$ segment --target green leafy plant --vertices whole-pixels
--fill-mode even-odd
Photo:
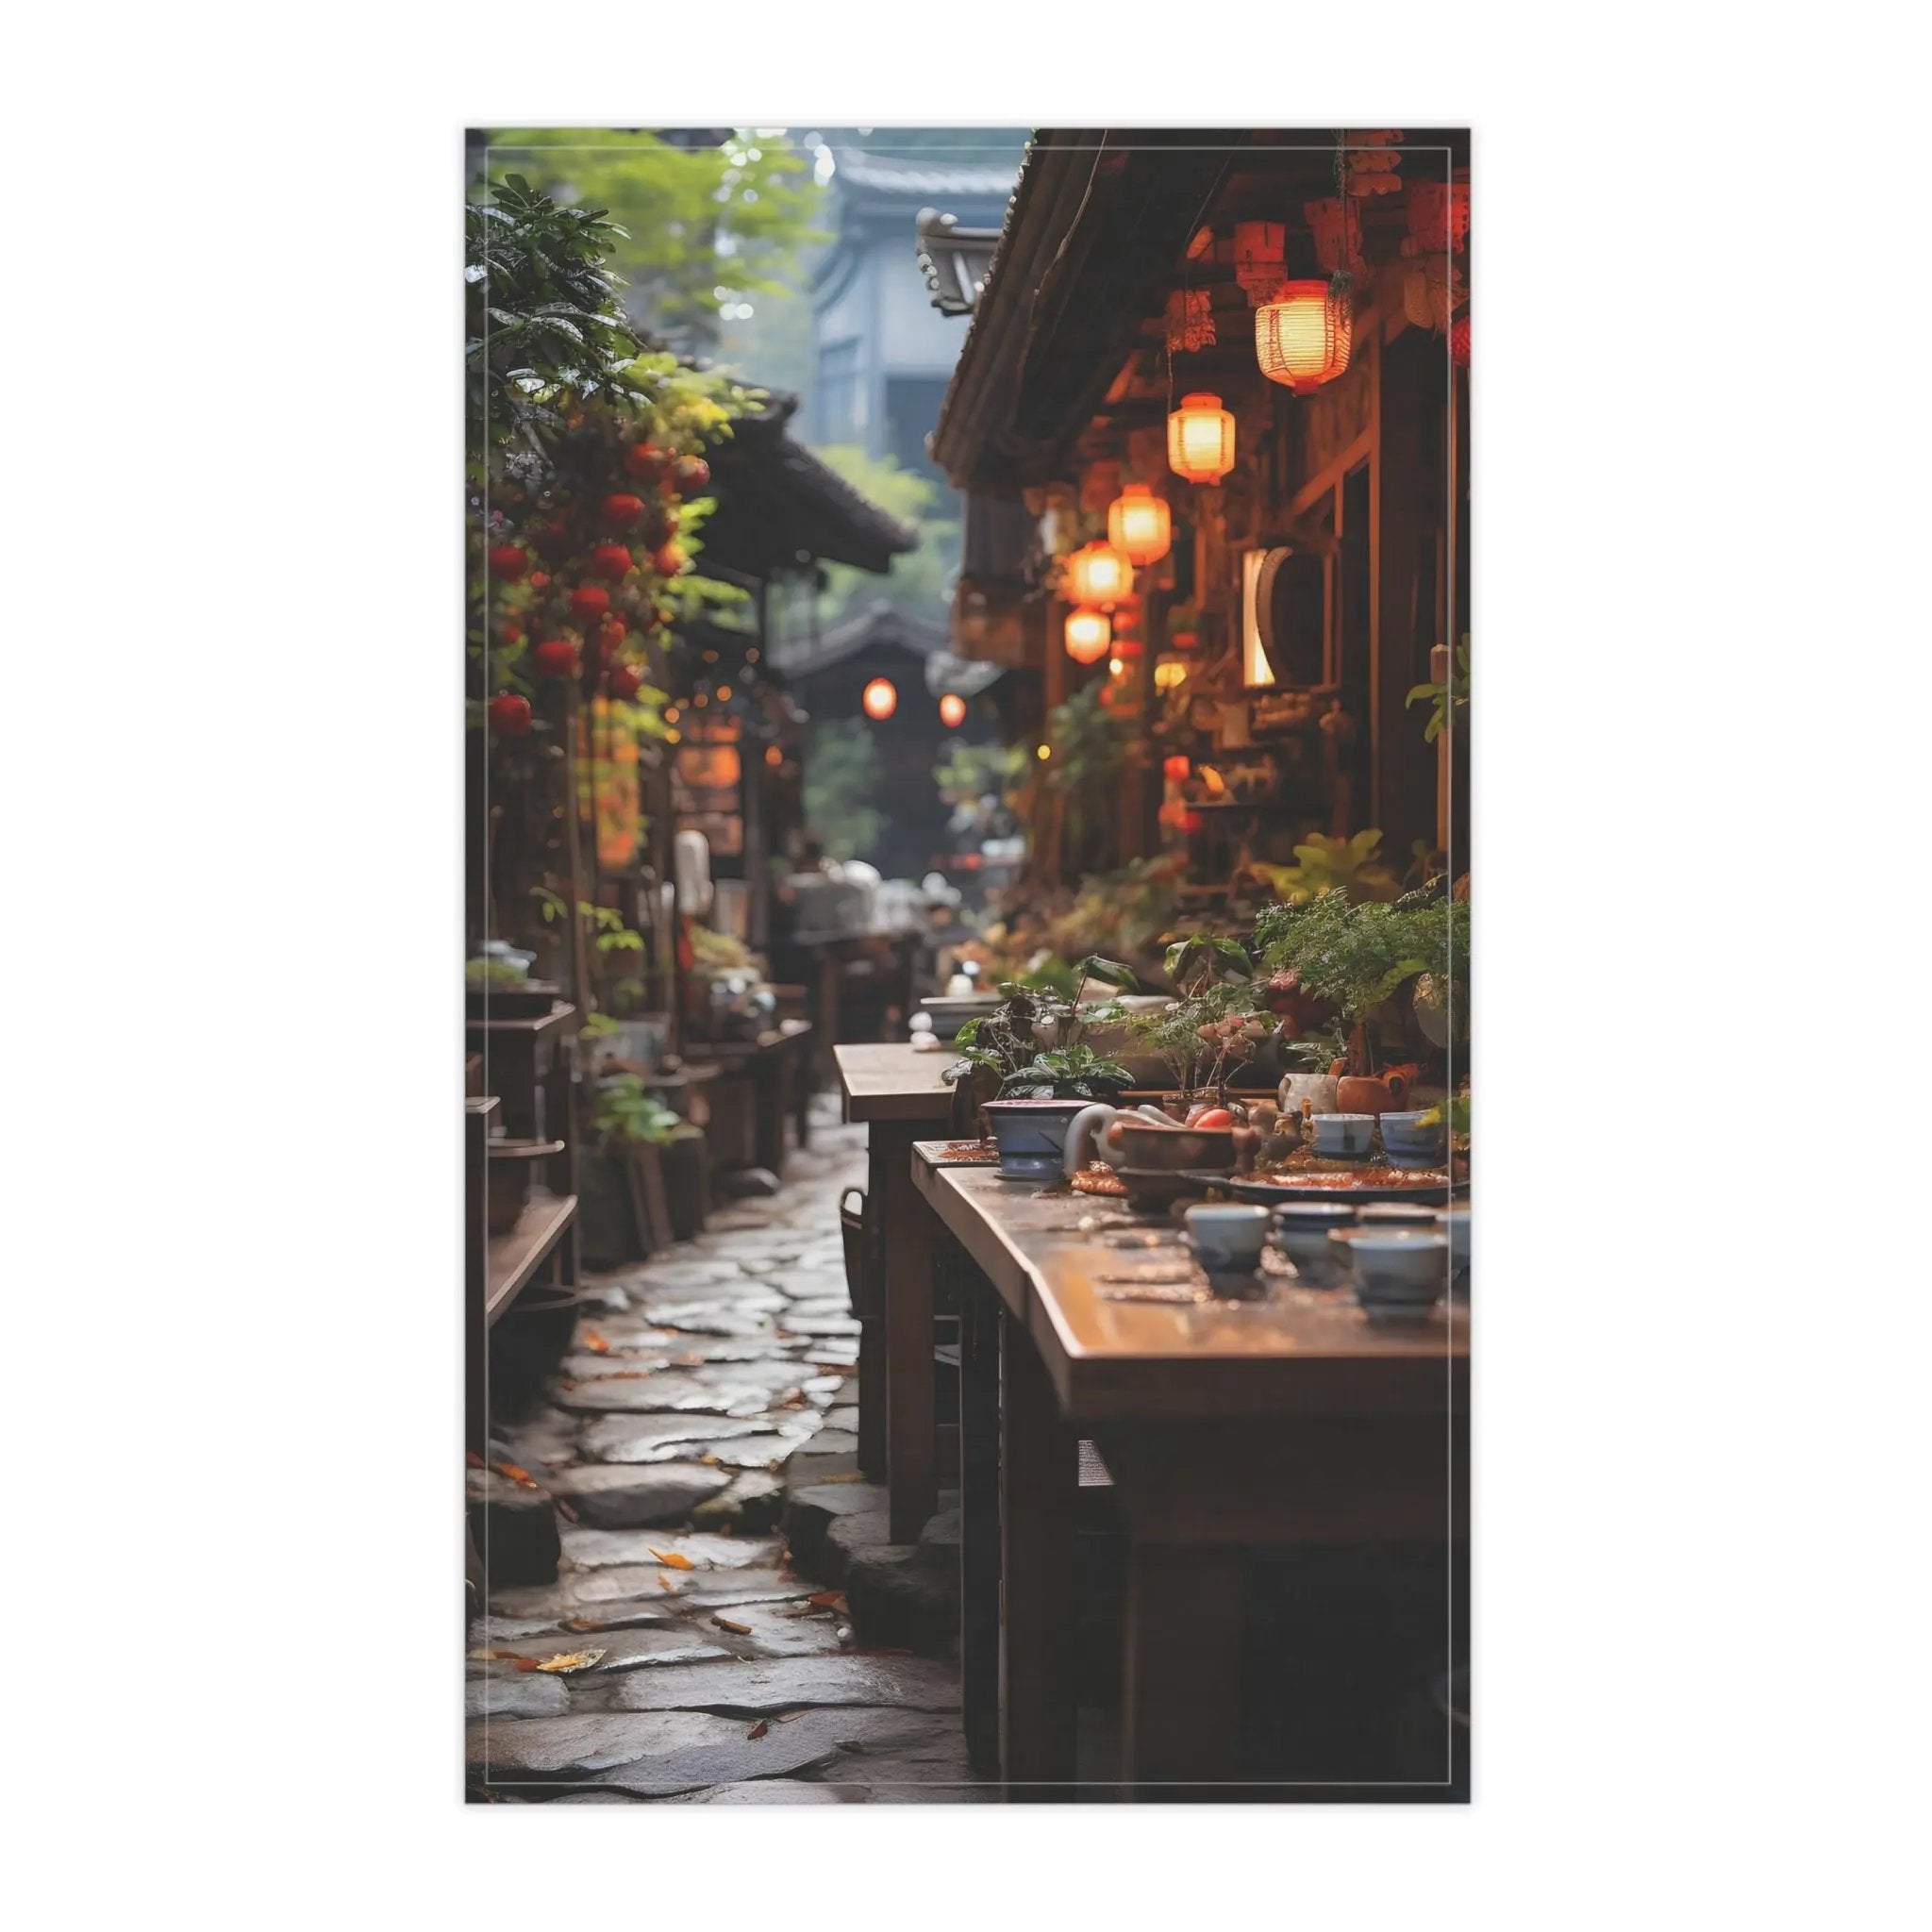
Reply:
[[[1260,1019],[1250,955],[1241,941],[1228,936],[1197,933],[1175,941],[1164,951],[1163,965],[1178,992],[1177,1000],[1165,1010],[1133,1016],[1128,1030],[1142,1048],[1162,1059],[1183,1097],[1192,1100],[1209,1092],[1224,1102],[1228,1078],[1252,1058],[1268,1030]]]
[[[1001,1006],[964,1023],[955,1040],[962,1057],[941,1077],[952,1083],[976,1069],[998,1075],[1001,1097],[1020,1097],[1043,1082],[1058,1078],[1126,1085],[1130,1075],[1114,1061],[1096,1059],[1080,1037],[1088,1026],[1116,1024],[1126,1015],[1118,999],[1080,1005],[1077,996],[1090,979],[1131,992],[1140,984],[1129,967],[1118,961],[1089,955],[1067,971],[1072,987],[1008,981],[1000,984]],[[1076,1049],[1087,1058],[1069,1068],[1057,1061],[1046,1073],[1034,1070],[1056,1055],[1067,1055]]]
[[[1129,1071],[1116,1060],[1098,1056],[1083,1042],[1039,1052],[1032,1060],[1009,1074],[1002,1084],[1001,1098],[1058,1099],[1110,1097],[1131,1082]]]
[[[527,969],[511,961],[479,957],[465,963],[465,978],[468,985],[475,988],[494,987],[509,988],[523,986],[528,979]]]
[[[606,1144],[624,1146],[645,1144],[663,1145],[671,1140],[680,1123],[680,1116],[646,1090],[641,1077],[632,1074],[617,1074],[599,1083],[594,1101],[594,1125]]]
[[[1380,829],[1371,827],[1345,839],[1315,833],[1293,848],[1298,863],[1291,867],[1257,862],[1250,869],[1270,885],[1280,900],[1291,905],[1305,904],[1323,893],[1340,888],[1355,900],[1393,900],[1401,891],[1401,883],[1393,872],[1379,861]]]
[[[1468,904],[1441,893],[1439,883],[1389,902],[1353,903],[1344,890],[1331,888],[1307,902],[1265,908],[1257,919],[1253,943],[1271,971],[1292,973],[1305,994],[1334,1007],[1340,1017],[1336,1033],[1298,1043],[1305,1056],[1317,1063],[1336,1056],[1365,1063],[1370,1052],[1365,1021],[1408,979],[1429,974],[1452,988],[1467,986],[1470,961],[1470,909]]]
[[[1424,682],[1412,686],[1405,702],[1408,707],[1427,700],[1432,708],[1424,731],[1425,741],[1434,742],[1447,726],[1454,708],[1469,705],[1471,691],[1470,665],[1470,639],[1466,633],[1455,653],[1455,659],[1446,678],[1440,682]]]
[[[1471,1132],[1471,1118],[1470,1096],[1467,1092],[1458,1092],[1424,1111],[1419,1116],[1418,1124],[1426,1127],[1447,1125],[1452,1135],[1465,1140]]]

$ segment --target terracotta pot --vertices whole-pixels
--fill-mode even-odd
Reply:
[[[1399,1072],[1381,1076],[1343,1076],[1339,1080],[1337,1090],[1337,1112],[1379,1115],[1384,1112],[1400,1110],[1405,1107],[1409,1086],[1408,1077]]]

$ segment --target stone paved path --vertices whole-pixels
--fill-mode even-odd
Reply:
[[[858,1480],[855,1456],[857,1324],[849,1316],[837,1208],[841,1188],[864,1180],[864,1129],[838,1124],[835,1101],[819,1099],[811,1150],[791,1155],[782,1191],[713,1213],[705,1235],[642,1265],[594,1278],[601,1305],[583,1320],[544,1406],[508,1433],[509,1457],[569,1507],[557,1582],[496,1591],[470,1629],[466,1733],[471,1794],[488,1801],[739,1803],[963,1802],[991,1795],[972,1781],[960,1737],[958,1667],[947,1659],[860,1645],[842,1596],[792,1568],[783,1528],[786,1486],[821,1500],[803,1513],[811,1524],[877,1524],[874,1491]],[[556,1674],[532,1669],[527,1660],[601,1649],[594,1666]],[[930,1574],[926,1552],[890,1552],[908,1579]]]

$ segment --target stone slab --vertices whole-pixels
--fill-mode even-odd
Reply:
[[[948,1666],[926,1659],[839,1655],[796,1657],[772,1660],[693,1663],[628,1675],[612,1691],[618,1707],[640,1710],[699,1709],[755,1716],[824,1706],[887,1707],[931,1712],[954,1711],[961,1707],[958,1674]]]

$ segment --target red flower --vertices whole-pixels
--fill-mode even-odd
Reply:
[[[577,647],[568,640],[553,639],[537,643],[531,651],[531,663],[538,675],[546,677],[568,676],[576,671],[578,660]]]
[[[627,627],[622,619],[613,616],[603,624],[597,631],[597,644],[601,659],[607,662],[613,658],[622,648],[627,636]]]
[[[524,625],[521,618],[513,615],[502,619],[499,625],[499,638],[504,644],[514,644],[521,641],[525,635]]]
[[[528,700],[521,695],[505,692],[492,698],[488,707],[489,724],[492,732],[505,736],[521,736],[528,733],[531,728],[532,708]]]
[[[512,544],[491,546],[488,554],[489,570],[491,576],[506,582],[517,582],[523,577],[528,565],[527,554],[520,547]]]
[[[613,583],[621,582],[634,566],[634,560],[629,550],[622,544],[608,543],[593,549],[589,561],[589,567],[592,573]]]
[[[609,593],[600,586],[584,586],[571,592],[569,607],[572,617],[587,626],[603,618],[609,608]]]
[[[642,674],[636,666],[626,663],[618,663],[611,666],[608,674],[608,687],[611,698],[626,701],[634,697],[641,687]]]
[[[625,466],[629,474],[646,482],[655,482],[661,479],[674,462],[670,454],[647,442],[640,442],[632,445],[626,454]]]
[[[661,576],[674,577],[682,571],[686,562],[686,557],[682,547],[674,541],[662,544],[653,554],[651,561],[653,570]]]
[[[704,491],[710,481],[710,466],[702,457],[688,457],[679,460],[675,467],[675,477],[681,491],[687,495],[698,493]]]
[[[548,586],[551,580],[550,576],[546,572],[532,572],[529,581],[533,589],[541,591]]]
[[[635,526],[644,514],[645,505],[638,496],[622,493],[614,493],[604,497],[601,507],[602,521],[608,529],[619,532]]]

